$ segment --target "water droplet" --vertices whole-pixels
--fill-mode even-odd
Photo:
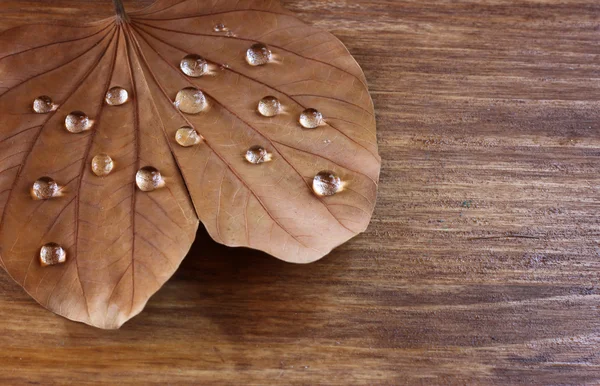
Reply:
[[[165,183],[159,170],[151,166],[147,166],[142,168],[137,172],[136,177],[136,183],[139,189],[145,192],[149,192],[162,187],[166,184]]]
[[[272,156],[266,149],[260,146],[253,146],[247,150],[245,157],[248,162],[254,164],[258,164],[270,161]]]
[[[80,133],[89,130],[93,125],[93,121],[84,113],[80,111],[76,111],[71,113],[66,117],[65,122],[65,126],[68,131],[72,133]]]
[[[119,106],[124,104],[128,101],[129,97],[128,91],[121,87],[112,87],[107,93],[105,99],[107,104],[113,106]]]
[[[228,31],[228,29],[223,23],[219,23],[214,26],[214,31],[217,32],[221,32]]]
[[[54,111],[58,108],[58,105],[54,104],[52,99],[48,96],[41,96],[37,98],[36,98],[33,103],[33,109],[36,113],[43,114],[48,113]]]
[[[183,73],[191,77],[201,77],[209,71],[209,67],[208,63],[204,58],[199,55],[195,54],[189,54],[182,59],[180,63],[180,67]]]
[[[325,144],[330,144],[333,142],[331,140],[327,139],[322,142]]]
[[[227,64],[222,64],[220,67],[221,70],[223,71],[228,69],[231,67]]]
[[[342,190],[343,185],[341,179],[335,174],[331,171],[321,171],[314,177],[313,182],[313,190],[316,195],[321,196],[331,196],[337,193]]]
[[[175,101],[175,106],[181,111],[188,114],[198,114],[207,108],[208,105],[207,100],[203,92],[197,88],[191,87],[187,87],[178,92]]]
[[[261,43],[256,43],[251,46],[248,50],[246,54],[246,60],[250,65],[255,66],[259,66],[267,64],[271,60],[272,54],[271,50],[265,45]]]
[[[58,244],[52,242],[46,244],[41,247],[39,256],[41,265],[44,267],[60,264],[66,263],[66,251]]]
[[[232,38],[230,37],[235,37],[237,36],[234,32],[230,31],[227,31],[226,34],[226,36]]]
[[[109,155],[105,154],[97,154],[92,160],[92,171],[98,176],[105,176],[111,173],[114,167],[114,161]]]
[[[60,194],[60,186],[52,178],[48,177],[42,177],[37,180],[34,183],[31,190],[31,194],[34,199],[41,200],[47,200],[57,196]]]
[[[272,96],[267,96],[260,100],[258,106],[258,110],[260,114],[266,117],[272,117],[277,115],[280,111],[281,107],[281,103],[276,97]]]
[[[176,134],[175,139],[178,144],[184,147],[190,147],[198,144],[203,141],[203,137],[197,133],[197,131],[191,127],[186,126],[179,128]]]
[[[316,128],[323,123],[323,116],[320,112],[315,109],[310,108],[305,110],[301,113],[299,121],[301,125],[305,128],[312,129]]]

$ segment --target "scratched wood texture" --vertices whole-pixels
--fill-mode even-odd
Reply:
[[[13,385],[29,383],[54,384],[285,384],[393,385],[402,384],[600,384],[600,227],[599,223],[600,155],[600,4],[595,0],[386,0],[284,0],[284,4],[306,21],[332,31],[346,43],[366,72],[376,106],[383,167],[378,204],[369,230],[321,261],[309,266],[289,265],[257,252],[220,247],[203,232],[178,273],[150,302],[146,310],[118,331],[103,331],[65,320],[42,309],[4,274],[0,274],[0,383]],[[105,17],[113,11],[109,0],[0,1],[0,29],[48,18],[63,20]],[[125,5],[131,9],[149,4],[152,0],[128,0]]]

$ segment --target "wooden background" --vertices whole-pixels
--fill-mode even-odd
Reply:
[[[210,241],[204,230],[176,276],[150,301],[146,310],[118,331],[103,331],[64,320],[42,309],[4,274],[0,275],[0,384],[42,383],[173,384],[340,384],[600,384],[600,225],[598,220],[600,179],[600,4],[595,0],[383,0],[284,0],[285,5],[306,21],[332,31],[346,43],[366,72],[376,106],[383,167],[378,204],[369,230],[313,266],[292,266],[256,252],[222,247]],[[112,11],[110,0],[1,0],[0,29],[48,17],[61,20],[108,16]],[[126,0],[129,9],[149,4],[151,0]]]

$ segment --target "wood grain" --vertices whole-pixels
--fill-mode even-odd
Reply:
[[[257,252],[218,246],[201,230],[194,248],[174,278],[151,300],[146,310],[118,331],[103,331],[62,319],[42,309],[3,273],[0,277],[0,383],[5,384],[236,384],[595,384],[600,382],[600,289],[599,285],[600,225],[598,220],[600,177],[598,32],[600,28],[600,5],[592,1],[557,0],[319,1],[285,0],[286,6],[313,24],[332,31],[346,43],[366,72],[376,105],[381,154],[384,161],[378,204],[370,230],[314,265],[292,266]],[[109,16],[113,6],[106,0],[4,1],[0,6],[0,29],[50,18],[60,20]],[[149,0],[127,0],[130,9],[150,4]]]

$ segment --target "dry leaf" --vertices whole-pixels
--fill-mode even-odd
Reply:
[[[150,296],[173,274],[193,242],[199,218],[218,243],[259,249],[289,262],[304,263],[314,261],[365,229],[373,211],[380,165],[377,149],[373,108],[362,71],[342,44],[330,34],[304,24],[273,1],[224,0],[220,1],[161,0],[144,10],[86,25],[32,25],[5,31],[0,37],[0,203],[2,210],[0,229],[1,259],[7,271],[41,305],[67,318],[103,328],[116,328],[141,311]]]

